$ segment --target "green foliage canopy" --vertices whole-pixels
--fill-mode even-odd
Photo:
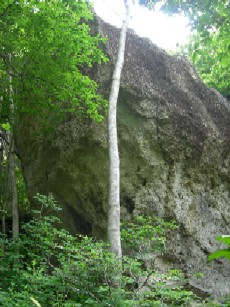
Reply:
[[[164,6],[165,10],[171,13],[184,13],[189,17],[191,26],[194,31],[194,33],[188,46],[189,55],[199,74],[206,84],[217,89],[223,94],[230,96],[230,59],[229,55],[230,47],[230,4],[228,0],[202,0],[204,1],[196,0],[168,0]]]
[[[7,118],[9,111],[9,85],[8,74],[12,75],[13,98],[15,105],[16,114],[25,113],[40,114],[42,118],[50,114],[49,110],[59,115],[69,112],[76,112],[82,115],[87,114],[93,119],[99,122],[102,118],[101,105],[105,106],[106,102],[97,93],[97,84],[88,77],[82,73],[84,67],[90,67],[95,63],[100,63],[107,60],[103,53],[99,48],[99,44],[104,40],[98,35],[92,36],[88,23],[93,17],[90,4],[86,1],[64,0],[45,0],[41,1],[35,0],[26,1],[22,0],[15,1],[3,0],[0,4],[0,76],[1,80],[0,87],[0,94],[2,105],[1,112],[3,117]]]

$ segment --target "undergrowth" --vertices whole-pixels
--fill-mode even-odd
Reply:
[[[162,255],[167,231],[176,227],[174,223],[165,222],[159,219],[139,217],[123,226],[122,238],[125,254],[122,260],[122,275],[118,281],[119,286],[114,287],[110,280],[116,278],[118,262],[114,254],[110,252],[108,244],[102,241],[97,241],[89,236],[73,236],[60,227],[60,220],[51,212],[60,210],[52,197],[48,196],[37,195],[36,199],[40,205],[40,210],[34,211],[32,220],[24,224],[19,238],[16,242],[1,234],[0,241],[0,306],[21,307],[36,306],[41,307],[58,306],[62,307],[113,306],[123,307],[130,306],[190,306],[191,301],[199,301],[197,297],[191,292],[178,285],[182,275],[180,271],[172,270],[165,274],[147,269],[142,255],[151,253],[153,258],[157,255]]]

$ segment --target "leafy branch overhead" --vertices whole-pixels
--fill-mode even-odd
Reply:
[[[188,45],[188,50],[190,57],[204,82],[211,87],[215,88],[225,95],[230,96],[230,59],[229,55],[230,41],[230,4],[228,0],[215,0],[211,1],[207,0],[203,1],[198,0],[194,1],[190,0],[191,1],[168,0],[164,8],[167,12],[184,12],[189,18],[194,33]]]
[[[107,60],[104,54],[99,48],[99,43],[106,41],[98,35],[91,35],[88,23],[93,17],[89,2],[72,0],[64,1],[38,1],[34,0],[28,1],[20,0],[9,5],[9,1],[5,0],[0,3],[0,75],[2,81],[0,85],[0,95],[2,99],[2,116],[7,116],[9,104],[8,100],[6,71],[12,70],[13,77],[14,99],[19,113],[29,113],[47,115],[47,109],[57,113],[76,112],[82,115],[86,114],[98,122],[102,119],[103,112],[99,112],[106,106],[106,102],[97,92],[97,84],[87,76],[82,74],[82,67],[91,66],[95,63],[101,63]],[[7,60],[10,53],[12,56],[11,61]]]

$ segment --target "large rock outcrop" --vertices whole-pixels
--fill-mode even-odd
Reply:
[[[229,233],[230,225],[230,103],[217,92],[208,88],[201,82],[192,66],[185,60],[167,54],[149,41],[130,32],[127,38],[127,47],[118,105],[118,127],[121,164],[121,201],[123,216],[128,217],[134,214],[150,214],[175,219],[180,227],[170,238],[167,251],[167,261],[184,269],[187,273],[191,285],[216,295],[228,294],[230,287],[230,267],[226,260],[207,263],[207,255],[218,247],[215,240],[216,235]],[[52,192],[63,207],[62,219],[66,227],[73,232],[78,231],[99,236],[105,236],[107,195],[107,170],[108,166],[107,149],[106,122],[95,124],[89,121],[85,122],[73,117],[60,124],[54,135],[38,139],[33,134],[33,123],[23,125],[18,141],[25,176],[29,194]],[[106,51],[111,61],[103,66],[94,68],[92,75],[100,84],[102,93],[107,97],[117,50],[119,30],[99,20],[98,27],[101,33],[108,36]],[[196,272],[204,273],[204,277],[200,279],[193,277]]]

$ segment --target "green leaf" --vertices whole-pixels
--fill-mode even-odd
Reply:
[[[40,307],[42,307],[38,301],[34,298],[32,297],[30,297],[31,301],[33,302],[35,306]]]
[[[220,235],[222,236],[218,236],[216,239],[221,242],[230,246],[230,235]]]
[[[5,129],[5,130],[10,132],[11,130],[11,125],[8,123],[4,123],[0,125],[3,127],[1,128]]]
[[[222,257],[223,257],[230,260],[230,249],[223,249],[218,251],[217,251],[213,253],[208,256],[208,260],[211,260],[216,259]]]

